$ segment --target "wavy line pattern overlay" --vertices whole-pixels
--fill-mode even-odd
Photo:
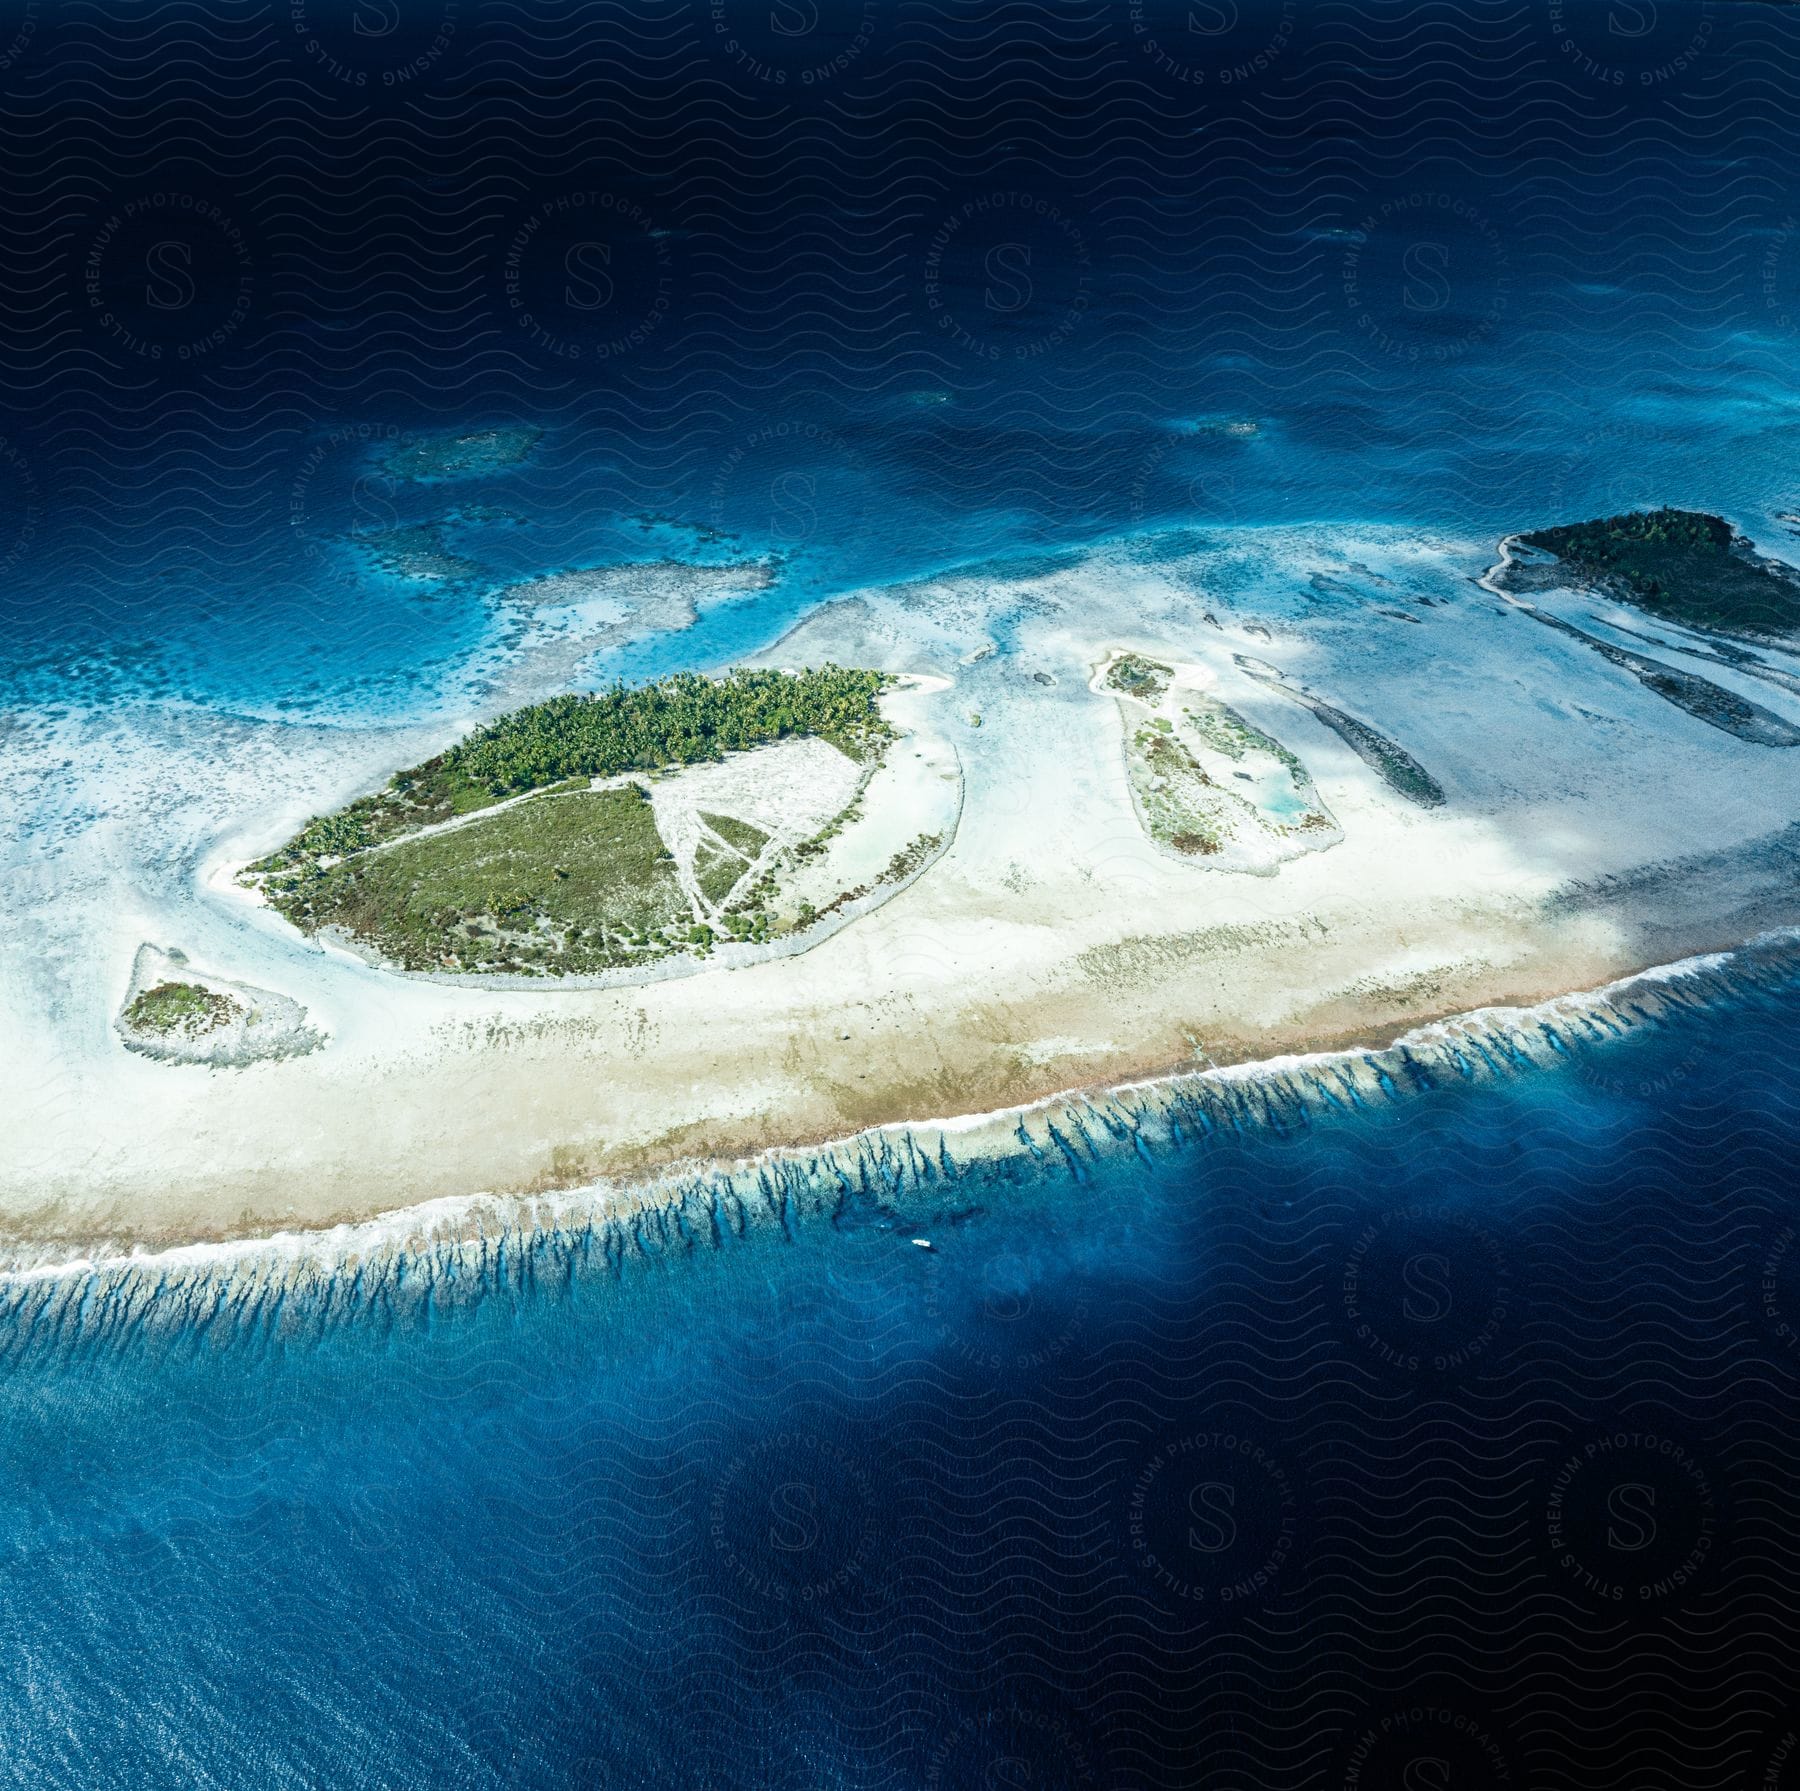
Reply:
[[[714,1172],[612,1208],[472,1206],[375,1233],[16,1274],[0,1285],[0,1786],[64,1788],[1122,1788],[1773,1787],[1800,1783],[1800,1080],[1792,939],[1576,1001],[1442,1026],[1387,1052],[1210,1075],[1031,1109],[999,1153],[926,1128]],[[1056,550],[1152,524],[1401,523],[1479,534],[1654,501],[1767,505],[1769,468],[1792,443],[1800,298],[1800,7],[1731,0],[0,0],[0,781],[8,902],[35,943],[88,846],[156,811],[153,768],[94,798],[77,760],[116,748],[121,707],[172,731],[233,721],[418,727],[488,688],[528,633],[500,592],[592,558],[757,559],[769,585],[606,659],[627,674],[725,660],[837,589]],[[50,1061],[8,1100],[10,1149],[65,1092]],[[445,477],[445,434],[518,449],[479,481]],[[10,730],[73,745],[9,774]]]

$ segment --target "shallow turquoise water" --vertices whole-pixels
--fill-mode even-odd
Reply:
[[[1299,1112],[1250,1088],[1170,1148],[1076,1131],[897,1198],[876,1168],[847,1167],[841,1200],[740,1230],[707,1214],[574,1237],[498,1240],[480,1262],[368,1264],[301,1298],[176,1277],[20,1292],[0,1328],[0,1783],[28,1787],[746,1787],[1778,1784],[1795,1757],[1795,1004],[1780,978],[1530,1074],[1388,1078],[1392,1100]],[[589,668],[638,678],[760,651],[832,593],[963,564],[998,582],[1128,530],[1390,524],[1478,543],[1520,525],[1665,501],[1723,510],[1779,550],[1795,495],[1800,19],[1776,6],[1321,5],[913,9],[824,7],[833,73],[779,5],[748,60],[723,53],[717,6],[660,17],[484,4],[371,32],[340,6],[258,13],[50,8],[0,38],[15,313],[0,339],[0,687],[28,712],[90,711],[95,728],[3,817],[16,900],[59,901],[73,844],[147,863],[171,836],[105,725],[140,702],[361,725],[457,714],[482,664],[518,630],[494,589],[572,564],[776,556],[776,583]],[[248,247],[252,303],[237,315],[235,238],[177,227],[155,271],[213,270],[198,312],[164,310],[153,274],[88,291],[110,208],[172,190],[218,205]],[[526,465],[452,486],[395,482],[378,463],[394,441],[500,422],[545,430]],[[430,587],[372,565],[372,536],[445,519],[467,576]],[[514,247],[537,205],[584,219],[540,265]]]

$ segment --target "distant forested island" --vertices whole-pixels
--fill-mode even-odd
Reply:
[[[1664,507],[1541,529],[1518,537],[1522,544],[1549,553],[1590,580],[1609,586],[1648,612],[1685,625],[1749,635],[1789,635],[1800,629],[1800,580],[1790,568],[1762,556],[1722,518],[1707,513]]]

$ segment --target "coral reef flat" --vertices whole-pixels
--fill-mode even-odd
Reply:
[[[866,665],[900,681],[883,701],[898,736],[828,881],[858,896],[797,956],[749,940],[682,957],[684,975],[611,987],[554,981],[477,986],[398,976],[293,927],[233,880],[316,815],[443,749],[462,730],[313,730],[270,724],[141,724],[168,790],[168,875],[145,878],[142,912],[94,926],[60,948],[90,979],[22,986],[0,1033],[5,1071],[27,1087],[52,1074],[59,1095],[0,1185],[8,1231],[78,1247],[234,1236],[369,1217],[394,1201],[542,1193],[897,1124],[942,1121],[1144,1076],[1387,1041],[1421,1022],[1502,1002],[1535,1002],[1794,923],[1800,759],[1771,734],[1728,730],[1668,699],[1668,687],[1698,676],[1790,727],[1800,719],[1790,660],[1771,646],[1722,658],[1706,637],[1637,616],[1579,582],[1536,578],[1529,600],[1507,590],[1491,544],[1393,528],[1131,537],[1044,560],[856,591],[811,610],[761,656],[767,667]],[[145,935],[191,939],[213,973],[302,1003],[326,1048],[218,1074],[185,1075],[124,1049],[112,1029]],[[770,847],[819,817],[783,818],[818,769],[763,767],[753,751],[647,784],[664,842],[669,910],[720,901]],[[1160,715],[1257,852],[1183,853],[1134,783],[1134,739]],[[1661,668],[1664,687],[1573,633],[1591,634]],[[14,756],[63,752],[49,728],[17,737]],[[830,892],[795,882],[790,899],[824,909]],[[533,797],[531,806],[603,800],[597,793]],[[836,750],[803,740],[763,752]],[[1533,627],[1525,602],[1563,627]]]

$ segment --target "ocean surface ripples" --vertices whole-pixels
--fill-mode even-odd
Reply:
[[[1036,1108],[995,1154],[922,1129],[695,1179],[616,1212],[465,1212],[436,1233],[5,1279],[0,1301],[0,1785],[69,1791],[682,1787],[1725,1787],[1800,1784],[1800,1432],[1800,1025],[1787,946],[1567,1008],[1448,1025],[1404,1050]],[[379,0],[19,0],[0,8],[0,382],[0,726],[69,743],[16,778],[0,826],[20,987],[65,963],[43,918],[137,901],[184,827],[134,715],[207,740],[221,775],[253,778],[259,728],[441,724],[541,625],[502,595],[518,579],[629,559],[756,560],[767,580],[609,653],[599,670],[644,674],[760,650],[830,594],[971,561],[1005,574],[1074,543],[1161,525],[1389,525],[1477,537],[1657,501],[1723,511],[1778,549],[1794,509],[1793,359],[1800,316],[1800,9],[1740,0],[1613,8],[1499,0],[1037,3]],[[437,431],[542,430],[522,465],[486,476],[421,483],[388,464]],[[49,1059],[12,1132],[63,1094]]]
[[[899,1148],[742,1186],[741,1224],[695,1225],[678,1206],[600,1237],[501,1236],[400,1273],[392,1263],[251,1291],[229,1273],[99,1278],[15,1287],[0,1404],[0,1599],[13,1669],[0,1686],[0,1775],[18,1785],[1109,1785],[1603,1782],[1736,1785],[1793,1750],[1787,1661],[1800,1640],[1791,1503],[1800,1275],[1789,1166],[1800,1143],[1790,964],[1635,1001],[1639,1022],[1491,1072],[1402,1087],[1363,1067],[1372,1098],[1318,1104],[1236,1101],[1139,1150],[1096,1117],[1036,1116],[1038,1148],[960,1164]]]

